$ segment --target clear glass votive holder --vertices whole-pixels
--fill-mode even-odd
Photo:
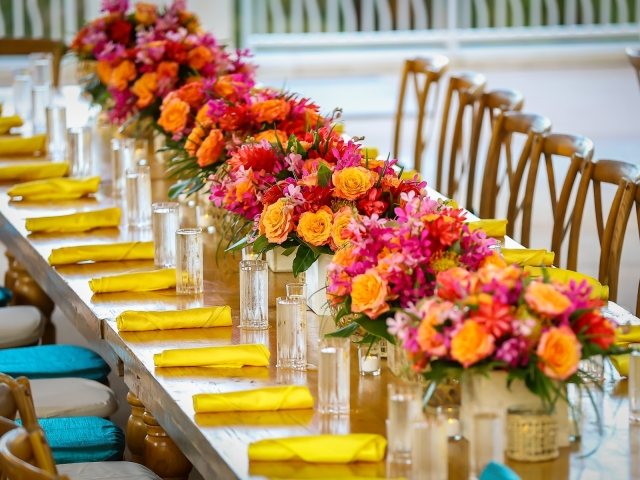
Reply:
[[[148,139],[144,138],[134,138],[133,142],[132,165],[144,166],[146,165],[150,166],[149,158],[149,143]]]
[[[493,413],[481,413],[473,416],[473,433],[471,463],[472,461],[471,469],[475,477],[479,477],[489,463],[494,462],[502,464],[504,461],[504,428],[500,416]]]
[[[604,380],[604,357],[601,355],[593,355],[586,359],[580,361],[580,370],[584,372],[583,376],[585,383],[602,383]]]
[[[301,298],[305,300],[307,299],[307,284],[302,282],[296,282],[294,283],[290,283],[286,284],[286,292],[288,297],[297,298]]]
[[[640,422],[640,344],[631,344],[629,347],[633,349],[629,356],[628,388],[629,402],[629,417],[631,422]]]
[[[129,138],[115,138],[111,140],[111,155],[112,177],[112,193],[114,197],[124,197],[126,193],[125,171],[134,166],[133,159],[135,148],[135,139]]]
[[[61,162],[66,160],[67,154],[67,137],[66,114],[66,107],[58,105],[50,105],[46,107],[47,151],[51,160],[55,162]]]
[[[298,370],[306,370],[307,366],[307,307],[305,298],[287,296],[276,298],[277,318],[277,367]]]
[[[363,376],[375,376],[380,375],[381,369],[380,347],[378,342],[370,344],[362,344],[358,345],[359,372]]]
[[[127,224],[132,227],[146,227],[151,225],[152,210],[151,205],[152,204],[150,167],[146,166],[136,166],[125,170],[126,200]]]
[[[154,252],[154,263],[157,268],[171,268],[176,266],[176,232],[179,228],[179,203],[175,202],[152,203],[152,217]]]
[[[245,260],[240,262],[240,328],[253,329],[266,329],[269,327],[268,318],[268,269],[267,262],[262,260]]]
[[[32,99],[31,103],[32,109],[32,115],[33,133],[38,134],[47,133],[47,116],[46,109],[51,103],[51,85],[44,85],[42,86],[32,86],[31,95]]]
[[[31,85],[32,87],[31,77],[28,69],[22,68],[13,71],[13,78],[12,91],[15,113],[21,117],[24,122],[30,121],[31,116],[31,108],[32,100]]]
[[[175,232],[176,240],[176,292],[178,295],[199,294],[204,291],[203,239],[202,236],[202,230],[198,228],[187,228],[183,229],[179,229]]]
[[[387,429],[388,451],[389,456],[396,462],[403,462],[410,463],[412,455],[412,428],[414,423],[422,417],[422,389],[420,384],[407,382],[405,383],[396,383],[388,385],[388,418]]]
[[[30,63],[30,70],[32,81],[34,86],[51,86],[53,83],[53,55],[50,53],[40,52],[38,53],[33,53],[29,55]]]
[[[569,425],[569,435],[570,441],[574,442],[580,440],[585,417],[583,407],[583,386],[578,384],[570,383],[567,386],[568,409]]]
[[[460,405],[442,405],[439,410],[446,424],[447,437],[452,440],[457,441],[462,438],[462,425],[460,419]]]
[[[494,244],[489,246],[488,248],[493,251],[499,254],[500,255],[502,255],[502,248],[503,246],[502,241],[498,240],[494,240]]]
[[[322,413],[341,414],[345,415],[350,413],[350,353],[351,341],[347,338],[324,338],[320,340],[318,359],[318,411]]]
[[[254,253],[253,248],[253,244],[252,244],[245,246],[242,250],[242,260],[259,260],[261,259],[261,255],[257,253]]]
[[[426,416],[423,420],[413,424],[412,441],[412,460],[411,458],[413,478],[423,480],[448,480],[448,440],[446,419],[439,415],[431,414]]]
[[[69,176],[74,177],[86,177],[92,175],[92,132],[91,127],[87,126],[69,128],[67,136],[68,142]]]

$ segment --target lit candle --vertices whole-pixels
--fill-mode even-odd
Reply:
[[[449,418],[448,417],[446,426],[447,436],[448,438],[458,437],[460,434],[460,422],[458,419],[454,418]]]
[[[366,373],[369,373],[377,371],[380,369],[380,360],[378,356],[374,356],[368,355],[362,360],[361,365],[361,370]]]

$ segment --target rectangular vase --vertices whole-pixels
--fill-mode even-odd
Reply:
[[[280,247],[276,247],[275,249],[266,252],[266,259],[270,270],[277,273],[288,272],[293,272],[293,261],[296,255],[295,251],[289,256],[283,256],[284,249]]]
[[[328,267],[332,259],[331,255],[321,254],[317,261],[313,263],[306,273],[307,293],[307,305],[316,315],[325,316],[331,315],[326,294]]]

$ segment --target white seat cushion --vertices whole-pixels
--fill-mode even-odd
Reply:
[[[57,467],[59,474],[66,475],[72,480],[99,480],[103,479],[118,480],[162,480],[150,470],[140,464],[122,461],[124,462],[103,462],[81,463],[58,465]]]
[[[41,337],[43,333],[45,325],[45,320],[38,308],[31,306],[9,306],[0,309],[0,349],[19,347],[25,346],[37,343]]]
[[[92,416],[107,418],[118,410],[118,401],[113,391],[108,387],[92,380],[77,378],[61,378],[57,379],[40,379],[30,380],[36,412],[38,418]]]

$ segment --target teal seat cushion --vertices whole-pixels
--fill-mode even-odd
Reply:
[[[50,418],[38,420],[44,431],[51,447],[56,464],[110,461],[122,461],[125,448],[125,436],[122,430],[112,422],[98,417],[64,417],[62,418]]]
[[[39,346],[6,349],[0,351],[0,372],[4,373],[13,377],[25,376],[30,379],[63,378],[73,377],[89,379],[103,382],[107,377],[110,371],[108,364],[96,353],[86,348],[72,345],[45,345]]]
[[[4,307],[8,306],[12,298],[12,291],[7,288],[3,287],[0,287],[0,307]]]

